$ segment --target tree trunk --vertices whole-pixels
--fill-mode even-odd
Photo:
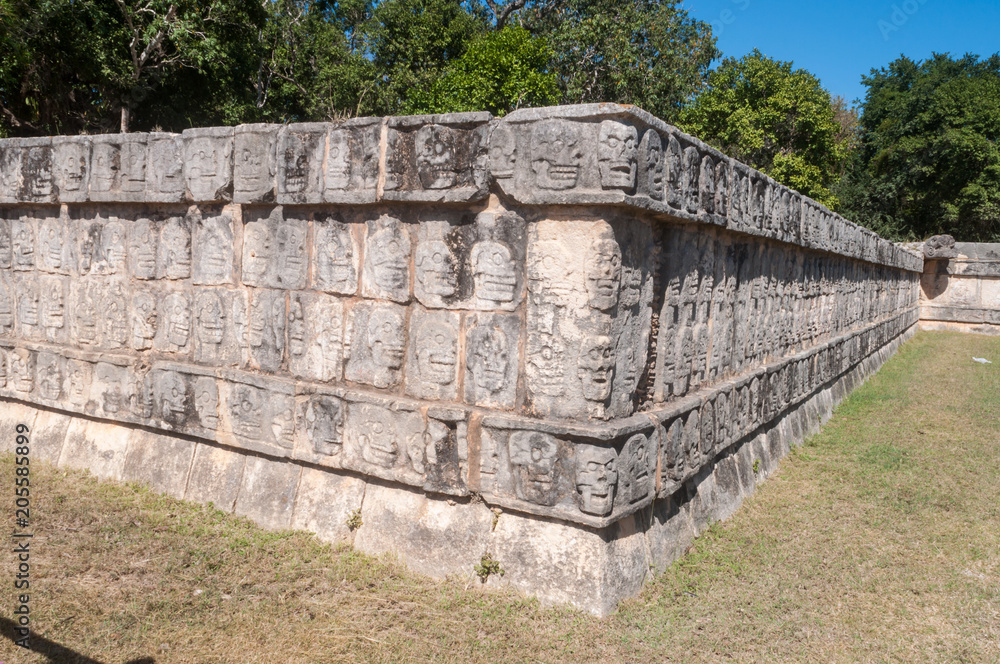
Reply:
[[[127,105],[123,105],[121,111],[121,116],[120,133],[128,133],[129,115],[129,110]]]

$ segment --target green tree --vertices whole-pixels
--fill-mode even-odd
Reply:
[[[680,124],[686,131],[714,145],[727,154],[832,208],[837,207],[837,198],[830,190],[842,172],[853,137],[849,116],[841,100],[839,115],[829,94],[814,75],[803,69],[793,69],[792,63],[773,60],[755,50],[741,59],[726,58],[709,77],[708,87],[682,113]]]
[[[448,64],[462,56],[471,41],[487,29],[483,11],[470,12],[457,0],[384,0],[375,6],[369,18],[358,26],[363,53],[373,64],[373,76],[365,90],[366,98],[359,108],[362,113],[397,114],[404,113],[417,93],[431,89]]]
[[[719,55],[708,24],[692,18],[676,0],[550,0],[530,5],[520,12],[520,21],[535,35],[545,37],[553,52],[550,70],[557,75],[562,103],[612,102],[637,105],[668,121],[675,121],[683,103],[700,90],[704,83],[712,60]]]
[[[499,116],[521,107],[553,105],[558,98],[555,75],[545,71],[552,54],[542,38],[533,37],[522,27],[509,25],[500,30],[484,34],[472,42],[464,54],[450,65],[427,93],[417,95],[408,110],[415,113],[435,113],[485,110]]]
[[[846,215],[876,231],[901,239],[921,239],[933,234],[948,233],[963,241],[1000,241],[1000,53],[983,60],[970,54],[957,59],[946,54],[935,54],[924,62],[902,57],[862,78],[867,89],[861,116],[861,148],[840,189]]]

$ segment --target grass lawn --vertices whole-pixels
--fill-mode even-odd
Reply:
[[[921,333],[840,407],[823,431],[795,450],[730,520],[713,526],[680,561],[604,621],[565,608],[548,609],[518,595],[467,588],[465,581],[436,582],[412,575],[391,560],[372,558],[321,543],[305,532],[264,532],[245,520],[212,509],[158,496],[138,486],[98,482],[85,473],[33,466],[31,615],[36,645],[49,655],[22,651],[0,638],[0,662],[187,662],[191,663],[404,662],[636,662],[906,662],[1000,662],[1000,338],[944,333]],[[15,597],[13,554],[0,561],[0,604],[7,636]],[[13,459],[7,454],[0,461],[5,510],[12,516]],[[972,356],[990,358],[993,365],[974,364]]]

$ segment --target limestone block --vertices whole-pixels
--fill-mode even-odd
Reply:
[[[184,158],[183,169],[189,200],[199,203],[217,201],[228,201],[232,199],[233,185],[233,160],[234,128],[215,127],[188,129],[183,131],[181,137]]]
[[[298,289],[304,288],[306,284],[307,258],[306,249],[307,221],[293,218],[285,218],[280,207],[269,209],[257,209],[250,213],[243,231],[242,281],[245,285],[277,288]]]
[[[55,202],[56,198],[57,188],[54,183],[52,157],[52,142],[49,137],[17,139],[20,152],[20,162],[16,170],[19,186],[17,190],[17,200],[21,202],[40,203],[48,203]]]
[[[271,289],[250,289],[249,294],[249,308],[247,322],[247,330],[245,335],[247,346],[247,367],[270,373],[278,371],[282,366],[285,349],[285,334],[287,323],[287,308],[285,292]]]
[[[0,274],[0,337],[4,338],[8,338],[14,335],[15,329],[15,324],[16,292],[14,286],[14,282],[6,271]]]
[[[527,268],[529,300],[527,313],[526,382],[530,410],[541,416],[605,418],[630,414],[639,372],[646,362],[650,319],[647,309],[652,299],[649,228],[626,221],[569,222],[542,220],[533,225],[529,233]],[[579,246],[588,248],[581,262]],[[623,349],[623,357],[618,357],[618,348]],[[623,268],[623,256],[629,259]]]
[[[185,160],[184,143],[180,135],[162,132],[151,132],[147,137],[146,200],[150,202],[179,202],[183,200],[187,186],[184,173],[184,164]]]
[[[645,534],[646,541],[649,551],[649,564],[656,573],[661,573],[674,561],[684,555],[697,535],[690,514],[690,504],[684,491],[678,491],[665,499],[656,501],[652,506],[653,513]]]
[[[237,515],[245,516],[267,529],[283,529],[291,527],[291,522],[296,492],[302,468],[297,465],[261,457],[247,457],[239,493],[236,500],[234,511]]]
[[[36,264],[35,243],[35,221],[31,216],[23,215],[19,218],[11,221],[12,250],[12,266],[15,271],[29,271],[34,269]]]
[[[18,217],[16,211],[10,210],[4,210],[0,212],[0,269],[6,270],[10,270],[13,258],[12,245],[11,222],[7,217],[9,214],[11,219]]]
[[[465,359],[464,397],[467,404],[508,410],[516,405],[518,378],[518,352],[521,322],[519,317],[515,315],[476,313],[465,317]]]
[[[193,336],[194,358],[196,362],[214,367],[227,366],[239,366],[246,361],[246,352],[241,341],[248,330],[248,300],[246,290],[219,287],[197,286],[193,288],[193,311],[195,332]]]
[[[460,318],[458,312],[430,311],[417,307],[411,311],[409,333],[409,349],[407,355],[405,389],[407,394],[419,398],[435,400],[453,401],[457,398],[459,357],[459,340]]]
[[[158,279],[176,280],[187,279],[191,277],[192,262],[191,257],[192,244],[191,221],[188,217],[173,216],[167,218],[159,225],[156,266],[156,275]]]
[[[418,491],[371,482],[365,490],[361,507],[362,525],[355,535],[354,546],[357,550],[370,554],[392,553],[397,555],[413,570],[437,578],[454,575],[464,578],[471,578],[489,544],[491,526],[494,516],[484,503],[455,502],[428,496]]]
[[[362,508],[362,500],[366,492],[366,483],[360,478],[333,473],[326,470],[304,467],[301,474],[290,527],[297,529],[304,529],[315,533],[322,540],[334,543],[353,540],[353,533],[347,524],[353,513]]]
[[[182,286],[157,289],[158,306],[156,335],[153,340],[153,348],[158,351],[170,353],[178,357],[189,355],[192,347],[192,299],[190,289]]]
[[[264,124],[249,124],[236,126],[234,137],[234,190],[233,201],[237,203],[273,203],[275,199],[275,179],[277,171],[276,158],[276,145],[278,140],[279,126]]]
[[[335,396],[326,394],[307,394],[296,396],[296,416],[294,457],[312,463],[337,468],[343,468],[344,424],[346,406],[343,400]]]
[[[73,419],[66,434],[65,442],[59,461],[59,466],[87,469],[98,478],[105,479],[121,480],[130,437],[134,430],[117,424],[99,422],[80,419]]]
[[[362,286],[362,296],[375,299],[387,299],[396,302],[405,303],[409,301],[411,289],[410,267],[411,244],[408,226],[398,219],[387,215],[381,215],[377,220],[368,220]]]
[[[487,134],[491,117],[488,113],[456,113],[447,115],[398,117],[388,119],[386,145],[386,170],[383,198],[392,201],[469,201],[480,200],[486,196]]]
[[[194,240],[192,251],[192,284],[219,285],[233,283],[233,254],[234,224],[232,216],[226,209],[219,215],[205,214],[197,210],[191,215]]]
[[[320,214],[313,222],[313,239],[310,256],[312,267],[310,284],[313,289],[337,294],[354,295],[357,291],[360,272],[361,244],[359,234],[362,229],[359,224],[346,224],[333,214]]]
[[[489,551],[505,571],[504,577],[490,577],[490,585],[510,585],[531,593],[546,603],[569,603],[597,616],[608,615],[621,599],[636,594],[641,587],[649,570],[645,550],[644,535],[634,516],[617,523],[603,532],[579,528],[558,522],[504,512],[489,540]]]
[[[287,329],[289,370],[298,377],[326,382],[340,380],[343,372],[344,350],[344,318],[342,301],[327,294],[293,293],[289,297],[289,308]]]
[[[341,123],[329,125],[326,141],[326,157],[323,181],[323,200],[328,203],[350,203],[361,204],[375,202],[379,173],[379,148],[382,125],[382,118],[354,118]]]
[[[0,203],[15,203],[19,201],[19,183],[21,160],[20,139],[1,139],[0,144]]]
[[[242,482],[244,467],[247,457],[242,453],[224,448],[206,444],[198,443],[195,450],[184,499],[202,503],[211,503],[219,509],[229,512],[233,511]]]
[[[237,447],[265,453],[275,457],[289,457],[295,442],[295,408],[294,385],[274,379],[260,378],[245,374],[236,379],[220,381],[217,386],[218,392],[219,414],[217,439]]]
[[[129,412],[132,393],[128,379],[128,371],[126,366],[109,362],[97,362],[93,367],[89,398],[85,408],[88,414],[115,420],[125,418]]]
[[[282,126],[277,137],[277,201],[281,204],[317,203],[322,201],[324,180],[324,160],[328,127],[325,123],[295,123]]]
[[[481,493],[504,506],[535,514],[551,516],[598,527],[615,522],[649,504],[654,496],[659,440],[655,430],[636,433],[605,444],[594,444],[571,440],[541,431],[501,429],[485,425],[481,431],[480,470]]]
[[[141,202],[145,201],[147,158],[147,145],[148,135],[144,133],[130,133],[128,134],[102,134],[91,137],[92,145],[92,168],[89,186],[89,200],[94,201],[116,201]]]
[[[72,263],[71,246],[67,238],[68,232],[66,221],[57,216],[40,216],[37,220],[37,243],[36,268],[40,271],[55,274],[69,274]]]
[[[179,499],[184,498],[193,457],[196,445],[193,441],[136,429],[132,433],[123,469],[122,480],[140,482],[147,485],[154,491],[167,494]]]
[[[422,487],[428,459],[429,436],[425,435],[426,424],[420,412],[401,404],[378,403],[368,400],[348,402],[344,422],[344,436],[343,467],[385,479]]]
[[[48,402],[52,405],[58,405],[63,395],[63,385],[66,373],[66,360],[62,356],[49,352],[40,351],[36,354],[35,365],[36,374],[34,380],[36,398],[43,402]]]
[[[90,392],[93,381],[94,365],[86,361],[74,359],[67,359],[65,367],[65,377],[62,389],[65,400],[75,411],[84,411],[90,399]]]
[[[345,342],[350,351],[344,375],[347,380],[384,388],[394,386],[400,383],[405,354],[405,308],[395,304],[363,302],[353,306],[345,334]]]
[[[57,199],[61,202],[82,202],[87,200],[91,170],[91,141],[89,136],[58,136],[52,138],[52,167],[54,179],[54,189]]]
[[[32,440],[37,416],[40,411],[31,406],[2,399],[0,403],[0,451],[13,453],[16,445],[16,438],[18,434],[16,427],[22,424],[28,428],[29,446]]]

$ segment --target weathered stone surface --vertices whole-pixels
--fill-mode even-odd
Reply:
[[[324,470],[304,467],[300,479],[291,524],[291,528],[308,530],[315,533],[324,541],[332,542],[351,541],[355,536],[348,523],[354,513],[362,509],[362,500],[366,493],[366,483],[360,478],[332,473]]]
[[[917,283],[923,259],[910,248],[897,247],[637,109],[610,105],[518,110],[497,121],[485,114],[357,119],[339,123],[262,125],[51,140],[0,140],[0,396],[39,405],[53,458],[63,425],[68,435],[59,457],[93,464],[103,476],[134,478],[250,515],[272,527],[302,525],[344,539],[351,510],[372,513],[358,538],[371,551],[396,550],[414,565],[438,572],[442,554],[466,575],[486,549],[522,564],[511,583],[603,613],[641,582],[648,565],[663,567],[709,522],[730,513],[765,474],[913,331],[920,285],[926,306],[970,329],[1000,328],[1000,250],[962,243]],[[520,524],[497,536],[491,507]],[[125,438],[97,439],[102,426],[133,433],[127,456]],[[514,535],[537,533],[539,541],[519,542]],[[557,558],[569,568],[545,568]]]
[[[39,411],[32,407],[21,403],[9,401],[5,399],[0,402],[0,450],[13,453],[17,444],[16,438],[19,434],[17,430],[18,425],[23,425],[28,428],[28,435],[30,443]]]
[[[298,481],[302,469],[298,466],[262,457],[248,457],[234,511],[237,515],[246,516],[259,524],[271,529],[282,529],[290,527]]]
[[[232,200],[234,128],[200,128],[184,130],[181,136],[183,148],[183,174],[190,200],[198,202],[225,201]]]
[[[215,446],[199,443],[195,450],[184,499],[205,503],[211,503],[221,510],[233,511],[240,490],[246,459],[244,455],[238,452]]]
[[[196,445],[193,441],[136,429],[131,438],[123,470],[122,480],[140,482],[156,491],[181,499],[185,496],[190,468]]]
[[[369,554],[395,553],[411,568],[423,574],[439,578],[451,575],[467,578],[473,577],[474,569],[489,546],[493,514],[483,503],[461,503],[428,496],[418,491],[370,482],[365,491],[361,514],[363,524],[355,535],[354,548]]]
[[[955,238],[949,235],[937,235],[930,238],[924,243],[923,248],[924,257],[928,259],[946,259],[956,257],[957,253],[955,247]]]
[[[490,585],[511,585],[536,596],[546,603],[570,603],[594,615],[608,615],[622,598],[633,595],[640,589],[649,570],[645,553],[644,537],[635,517],[626,518],[604,533],[573,527],[564,523],[505,513],[500,516],[489,541],[489,551],[505,571],[504,577],[490,577]]]
[[[74,419],[68,429],[59,462],[60,467],[86,468],[98,478],[120,480],[122,477],[129,440],[134,430],[114,424],[78,419]]]

